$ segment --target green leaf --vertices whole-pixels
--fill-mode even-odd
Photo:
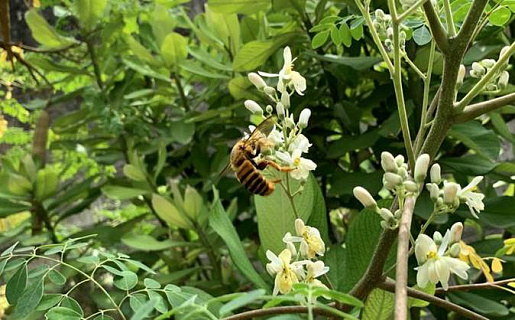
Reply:
[[[374,289],[370,294],[365,302],[365,306],[363,310],[362,319],[365,320],[387,320],[391,318],[394,308],[394,294],[380,289]]]
[[[67,308],[63,307],[55,307],[51,309],[45,314],[46,319],[49,320],[80,320],[82,319],[82,315],[74,310],[72,309]]]
[[[430,303],[426,301],[419,299],[409,297],[408,299],[408,303],[410,308],[415,307],[419,308],[423,308],[428,307]],[[425,288],[421,288],[417,285],[414,286],[413,289],[423,292],[430,295],[434,295],[436,290],[436,285],[431,283]]]
[[[44,288],[44,284],[43,280],[38,280],[40,281],[35,281],[27,287],[27,289],[19,299],[14,311],[13,318],[16,319],[24,319],[28,317],[36,308],[40,302],[43,295]]]
[[[192,61],[188,61],[181,64],[181,68],[184,70],[199,76],[212,79],[230,79],[230,76],[226,74],[218,72],[214,72],[204,69],[202,65],[198,63]]]
[[[63,285],[66,283],[66,279],[64,275],[63,275],[58,271],[56,269],[52,269],[47,275],[50,280],[51,281],[55,284],[59,285]]]
[[[201,27],[203,32],[209,36],[211,40],[215,42],[215,45],[223,49],[223,47],[228,48],[234,57],[240,48],[241,43],[240,24],[237,14],[232,14],[218,13],[211,10],[210,5],[205,5],[206,10],[205,15],[207,25]]]
[[[489,172],[495,168],[495,163],[489,160],[484,157],[477,155],[466,155],[468,156],[458,157],[446,158],[439,160],[439,163],[445,171],[449,169],[453,172],[460,173],[464,175],[475,176],[483,175]]]
[[[493,112],[489,114],[490,120],[496,132],[503,137],[511,142],[515,144],[515,136],[510,130],[508,126],[501,115],[499,113]]]
[[[352,38],[356,40],[360,40],[363,36],[363,22],[355,24],[356,20],[352,23],[350,30]]]
[[[505,6],[501,6],[496,9],[490,14],[489,18],[488,18],[490,23],[495,26],[503,26],[510,20],[511,16],[511,10]]]
[[[56,305],[61,301],[62,295],[60,294],[45,294],[42,298],[38,306],[37,306],[36,310],[43,311],[48,309]]]
[[[252,83],[249,81],[247,77],[237,76],[229,81],[228,86],[230,94],[237,100],[246,99],[257,100],[260,98],[252,92],[253,87]]]
[[[193,243],[189,242],[175,241],[170,239],[159,241],[149,235],[140,235],[132,233],[129,233],[121,239],[124,244],[132,248],[143,251],[160,251],[176,247],[183,247],[195,245]]]
[[[326,30],[316,34],[313,38],[311,43],[311,47],[314,49],[316,49],[324,45],[326,42],[329,36],[330,30]]]
[[[153,311],[155,307],[158,302],[157,300],[153,300],[151,299],[145,303],[138,309],[135,312],[131,318],[131,320],[140,320],[144,319]]]
[[[57,33],[48,23],[42,16],[38,14],[36,10],[32,9],[25,13],[25,19],[32,33],[32,35],[36,41],[46,47],[56,49],[66,47],[77,42],[73,39],[64,37],[57,34]]]
[[[37,172],[37,176],[35,188],[35,196],[37,200],[41,201],[46,199],[51,196],[55,195],[58,187],[59,181],[56,171],[51,167],[45,167],[47,168],[41,169]]]
[[[162,57],[164,61],[168,67],[175,67],[179,65],[181,61],[185,60],[188,54],[187,45],[187,39],[181,35],[173,31],[164,38],[160,48],[160,52]]]
[[[0,218],[3,218],[13,214],[29,210],[32,206],[28,202],[24,202],[18,201],[14,202],[3,198],[0,198]]]
[[[515,198],[508,196],[498,197],[488,198],[484,201],[485,207],[484,211],[479,214],[479,220],[481,223],[492,227],[505,229],[515,227],[515,221],[513,218],[513,209],[515,205]],[[455,212],[462,216],[471,217],[468,207],[462,206]]]
[[[365,70],[370,68],[381,61],[381,59],[376,57],[353,57],[339,56],[330,54],[320,55],[310,52],[305,52],[304,55],[314,57],[322,61],[326,61],[331,63],[340,64],[351,67],[356,70],[360,71],[361,70]]]
[[[146,288],[153,289],[159,289],[161,287],[160,283],[150,278],[145,278],[144,280],[144,284]]]
[[[219,312],[221,317],[228,315],[233,311],[253,302],[257,300],[261,297],[265,295],[266,291],[262,289],[252,291],[243,293],[242,295],[234,299],[223,305]]]
[[[148,300],[147,296],[144,294],[140,293],[136,293],[136,294],[131,295],[129,299],[129,303],[131,308],[134,312],[136,311],[144,305]]]
[[[106,0],[78,0],[75,2],[76,6],[76,13],[79,19],[81,25],[85,30],[89,31],[93,30],[96,25],[102,17],[103,17],[107,2]]]
[[[266,10],[271,4],[271,0],[240,0],[236,1],[232,0],[208,0],[208,4],[211,10],[218,13],[227,13],[250,14],[254,14],[260,11]]]
[[[155,78],[166,82],[170,82],[170,81],[169,77],[163,74],[156,71],[149,66],[145,64],[141,64],[140,60],[135,59],[123,58],[122,60],[125,65],[131,69],[143,75]]]
[[[509,312],[508,308],[498,302],[486,298],[478,294],[467,292],[452,292],[447,295],[449,299],[453,302],[466,307],[470,308],[475,311],[488,316],[494,317],[498,317],[507,316]]]
[[[74,310],[74,311],[82,316],[84,315],[84,313],[81,306],[78,302],[78,301],[73,298],[68,296],[64,296],[62,302],[61,301],[61,306],[67,308]]]
[[[278,255],[284,248],[283,237],[288,232],[295,234],[295,224],[296,216],[292,208],[292,205],[288,196],[282,188],[278,186],[271,195],[264,197],[256,195],[254,198],[258,220],[258,229],[262,247],[264,251],[270,250]],[[312,213],[314,206],[314,189],[313,185],[317,181],[311,177],[306,182],[303,192],[298,195],[294,198],[296,208],[298,213],[298,217],[306,223],[309,219]],[[291,190],[298,190],[299,182],[290,178],[290,182]]]
[[[145,195],[151,193],[147,190],[140,189],[118,186],[113,185],[109,185],[102,188],[102,192],[107,196],[112,199],[123,200],[131,199],[137,197],[141,195]]]
[[[209,215],[209,224],[213,229],[223,240],[227,246],[232,260],[238,269],[251,281],[259,288],[269,289],[267,285],[253,267],[245,252],[240,239],[232,223],[229,219],[218,198],[213,204],[213,206]]]
[[[127,43],[132,51],[136,56],[138,58],[142,61],[147,63],[153,66],[160,66],[162,63],[152,55],[153,54],[131,36],[127,36],[125,39]]]
[[[417,45],[422,46],[430,42],[432,38],[431,34],[425,25],[413,31],[413,39]]]
[[[130,164],[126,164],[123,168],[124,175],[132,180],[137,181],[146,181],[146,177],[144,173],[137,167],[134,165]]]
[[[191,223],[187,218],[184,213],[177,208],[174,204],[165,198],[157,194],[153,194],[152,199],[152,205],[155,210],[160,218],[164,220],[172,226],[175,226],[186,229],[192,229],[193,227]]]
[[[12,305],[16,304],[18,300],[24,292],[27,285],[27,265],[23,264],[12,277],[8,280],[6,287],[6,297],[8,302]]]
[[[154,10],[149,21],[151,25],[153,33],[157,41],[159,48],[161,48],[163,44],[166,37],[172,33],[173,33],[176,25],[174,18],[167,9],[163,5],[156,5]]]
[[[454,125],[449,132],[450,136],[461,141],[468,147],[475,151],[480,155],[492,160],[496,160],[499,155],[501,145],[498,137],[492,130],[488,130],[482,126],[479,122],[475,121]]]
[[[138,279],[137,275],[134,272],[130,271],[122,271],[121,275],[121,279],[115,279],[114,281],[114,285],[118,288],[122,290],[129,290],[133,288],[137,285]]]
[[[296,34],[284,34],[271,40],[258,40],[247,43],[239,50],[234,59],[233,64],[233,70],[239,72],[244,72],[253,70],[259,67],[266,62],[271,55],[278,49],[290,41]]]
[[[161,294],[155,291],[150,290],[147,292],[150,300],[156,300],[157,302],[155,306],[155,308],[158,312],[163,313],[164,313],[168,311],[168,307],[167,304]]]
[[[351,35],[349,25],[348,27],[347,23],[342,23],[339,29],[339,36],[341,41],[346,47],[350,47],[352,43],[352,37]]]
[[[191,123],[186,123],[186,121],[182,120],[181,121],[177,121],[171,122],[170,127],[171,127],[170,132],[171,137],[175,140],[174,141],[178,142],[182,144],[186,144],[190,143],[195,133],[195,124]]]
[[[324,263],[330,268],[330,272],[327,274],[332,285],[336,289],[341,291],[343,288],[344,280],[345,282],[346,258],[345,249],[340,245],[336,244],[329,247],[324,257]]]

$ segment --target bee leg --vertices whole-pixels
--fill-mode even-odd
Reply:
[[[295,170],[297,168],[291,167],[282,167],[276,163],[272,161],[266,160],[261,160],[256,164],[256,168],[259,170],[263,170],[269,165],[275,169],[282,172],[287,172]]]
[[[269,181],[275,184],[279,183],[283,180],[279,179],[277,179]]]

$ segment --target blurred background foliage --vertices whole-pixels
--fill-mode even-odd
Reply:
[[[313,111],[306,134],[314,144],[309,155],[318,165],[306,196],[313,202],[306,215],[332,245],[325,259],[332,270],[329,274],[333,287],[347,292],[364,272],[380,231],[379,218],[368,212],[358,213],[362,206],[352,197],[352,189],[358,184],[385,198],[390,196],[381,190],[380,152],[404,153],[392,83],[369,36],[364,31],[364,20],[352,1],[272,0],[210,1],[166,0],[81,0],[1,1],[0,7],[2,34],[0,57],[0,112],[9,125],[1,138],[0,197],[1,246],[6,247],[19,240],[23,246],[38,246],[93,235],[80,255],[87,252],[126,253],[159,273],[154,279],[160,283],[194,287],[214,296],[271,285],[271,279],[263,274],[264,250],[283,245],[274,236],[294,227],[279,219],[280,211],[271,200],[256,199],[258,219],[253,197],[230,175],[223,176],[216,185],[219,195],[212,192],[215,180],[229,160],[230,149],[254,120],[243,106],[245,98],[268,104],[246,78],[248,71],[276,72],[282,66],[282,50],[287,44],[295,54],[295,67],[309,82],[304,96],[292,99],[292,112],[297,116],[305,106]],[[453,127],[437,157],[445,172],[463,185],[470,176],[485,175],[486,208],[477,221],[467,220],[469,242],[482,257],[492,257],[502,246],[502,238],[510,238],[515,226],[513,217],[515,165],[513,152],[515,107],[507,106],[482,118]],[[485,28],[467,54],[464,64],[497,55],[502,47],[513,41],[515,4],[508,0],[496,5]],[[512,294],[500,291],[494,296],[480,293],[451,295],[450,300],[471,307],[484,306],[479,312],[496,319],[509,319],[509,307],[487,299],[513,301]],[[407,54],[423,72],[427,67],[430,35],[422,20],[415,17],[407,22]],[[417,129],[424,84],[411,69],[405,69],[404,84],[412,132]],[[414,226],[418,227],[431,211],[429,196],[425,195],[418,200]],[[439,220],[430,228],[446,230],[456,220],[471,217],[466,208],[456,215]],[[470,4],[469,0],[452,1],[456,24],[461,22]],[[435,57],[432,97],[440,82],[441,58]],[[104,302],[77,297],[84,309],[97,311]],[[514,277],[513,258],[506,256],[503,277]],[[467,78],[461,90],[470,89],[474,79]],[[65,276],[70,281],[81,276],[73,271]],[[441,310],[431,309],[438,318],[446,319]],[[386,7],[384,1],[374,1],[374,8]],[[513,92],[515,87],[509,84],[503,93]],[[485,281],[479,269],[475,281]],[[217,217],[213,212],[227,212]],[[85,292],[94,288],[80,287]]]

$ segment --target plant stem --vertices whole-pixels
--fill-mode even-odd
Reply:
[[[426,76],[413,62],[407,55],[405,52],[401,54],[404,59],[411,67],[424,82],[425,84]]]
[[[92,43],[91,38],[89,35],[86,41],[86,43],[87,49],[91,59],[94,71],[95,79],[100,90],[103,91],[104,89],[104,85],[101,76],[101,74],[96,54],[95,49]]]
[[[260,309],[248,311],[227,317],[222,320],[241,320],[252,319],[265,316],[283,314],[297,314],[308,313],[309,309],[305,306],[281,306],[277,307],[273,307],[264,309]],[[328,307],[327,308],[315,307],[312,310],[313,314],[322,316],[331,317],[335,315],[340,315],[334,311],[339,311]]]
[[[515,93],[511,93],[504,96],[482,102],[470,105],[465,107],[461,113],[456,116],[456,122],[459,123],[470,121],[479,116],[495,110],[512,103],[515,102]]]
[[[415,3],[409,8],[397,17],[397,21],[400,22],[401,22],[407,17],[421,6],[428,0],[419,0]]]
[[[511,279],[506,279],[493,282],[479,283],[460,285],[449,286],[448,290],[444,290],[443,288],[437,288],[435,294],[437,295],[444,294],[449,292],[458,291],[468,291],[486,289],[491,289],[497,286],[502,286],[515,281],[515,278],[509,278]]]
[[[456,36],[456,31],[454,22],[453,17],[453,15],[449,0],[443,0],[443,5],[446,17],[447,31],[448,35],[452,38]]]
[[[188,111],[190,110],[189,104],[187,98],[185,94],[184,89],[181,83],[179,75],[178,76],[177,72],[172,75],[172,76],[175,81],[177,88],[178,92],[179,92],[182,103],[185,110]]]
[[[446,55],[449,50],[449,42],[447,34],[442,25],[439,17],[435,11],[431,1],[426,1],[423,5],[424,10],[431,32],[433,39],[436,43],[439,49]]]
[[[395,320],[403,320],[407,319],[408,301],[407,297],[408,277],[408,264],[410,236],[411,223],[416,201],[416,196],[410,196],[406,198],[399,228],[398,244],[397,249],[395,294]]]

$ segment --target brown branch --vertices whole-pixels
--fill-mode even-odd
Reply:
[[[500,280],[495,282],[477,283],[473,284],[459,285],[449,286],[448,290],[447,291],[442,288],[437,288],[435,293],[436,295],[440,295],[444,294],[448,292],[457,291],[470,291],[484,289],[497,289],[498,286],[506,285],[507,284],[515,281],[515,278],[509,278],[511,279]]]
[[[252,319],[269,315],[288,314],[304,314],[309,312],[308,307],[302,306],[280,306],[270,308],[253,310],[241,313],[224,318],[221,320],[239,320]],[[333,313],[327,310],[315,307],[313,307],[312,311],[314,315],[318,315],[332,317],[335,315]]]
[[[456,37],[456,50],[464,52],[468,47],[470,42],[471,42],[474,31],[478,28],[478,24],[488,0],[474,0],[471,6],[461,28]]]
[[[489,320],[485,317],[467,309],[458,305],[445,300],[411,288],[407,288],[407,292],[408,296],[426,301],[434,305],[435,306],[443,308],[449,311],[452,311],[463,316],[467,319],[476,320]],[[391,292],[395,292],[395,281],[388,279],[385,282],[378,284],[378,288]]]
[[[399,227],[399,231],[397,251],[396,272],[395,297],[395,320],[403,320],[407,319],[408,301],[407,297],[408,279],[408,265],[410,236],[411,222],[417,197],[411,196],[406,198],[404,205],[402,216]]]
[[[470,105],[464,108],[463,111],[456,116],[456,122],[460,123],[465,122],[472,120],[481,115],[495,110],[507,105],[515,102],[515,93],[511,93],[504,96],[482,102]]]
[[[439,49],[445,54],[449,51],[449,43],[447,34],[440,20],[440,19],[435,11],[431,1],[428,1],[423,4],[424,11],[426,15],[429,26],[434,39]]]

